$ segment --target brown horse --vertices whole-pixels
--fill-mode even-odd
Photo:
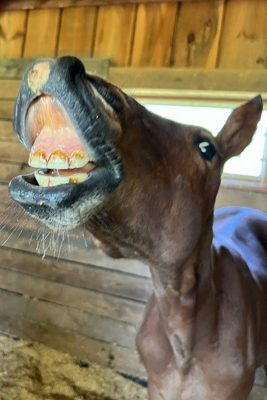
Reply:
[[[256,210],[233,208],[220,210],[214,218],[214,204],[225,160],[240,153],[250,142],[262,112],[262,99],[258,96],[234,110],[218,135],[214,137],[205,129],[176,123],[156,116],[111,84],[97,77],[87,74],[78,59],[65,57],[55,61],[48,59],[38,60],[25,74],[16,104],[14,126],[20,139],[30,152],[30,164],[38,169],[34,175],[15,177],[10,184],[10,194],[31,215],[53,228],[72,228],[83,223],[105,252],[114,257],[132,257],[146,262],[150,267],[153,283],[153,292],[149,301],[143,323],[137,337],[137,347],[148,374],[149,400],[246,400],[253,384],[255,369],[267,362],[267,216]]]

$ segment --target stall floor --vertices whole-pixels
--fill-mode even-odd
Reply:
[[[52,349],[46,346],[36,343],[29,342],[0,335],[0,400],[146,400],[146,390],[142,387],[108,369],[95,364],[89,364],[85,361],[76,359],[67,354]]]

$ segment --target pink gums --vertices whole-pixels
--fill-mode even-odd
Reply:
[[[47,127],[44,127],[35,140],[31,150],[31,154],[34,154],[37,150],[45,151],[46,155],[46,159],[48,160],[51,154],[56,151],[60,151],[65,153],[68,158],[76,151],[80,151],[85,152],[84,148],[74,130],[69,127],[59,128],[56,132],[55,130],[51,131],[51,129]]]
[[[46,95],[42,95],[33,102],[28,111],[26,121],[27,132],[33,145],[30,153],[33,154],[37,151],[41,151],[46,153],[46,159],[48,160],[51,154],[56,151],[60,151],[65,153],[68,158],[76,151],[86,153],[86,151],[79,138],[69,118],[62,107],[56,99]]]

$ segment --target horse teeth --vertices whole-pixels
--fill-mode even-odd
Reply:
[[[73,169],[76,168],[80,168],[86,165],[89,161],[89,154],[82,150],[75,150],[71,155],[69,161],[69,168]]]
[[[68,169],[69,167],[68,156],[64,152],[60,150],[55,150],[50,156],[47,164],[47,168],[50,169]]]
[[[49,177],[46,175],[38,173],[40,172],[35,171],[34,174],[35,178],[38,183],[38,185],[42,187],[46,187],[49,186]]]
[[[44,187],[48,187],[55,186],[63,184],[68,184],[69,182],[69,177],[67,176],[58,176],[60,175],[55,176],[42,173],[36,170],[34,174],[39,186]]]
[[[38,168],[47,168],[46,153],[44,150],[38,150],[35,152],[30,154],[29,158],[28,163],[31,167]]]
[[[84,181],[88,178],[87,174],[83,173],[76,173],[78,174],[74,174],[69,177],[69,183],[79,183]]]

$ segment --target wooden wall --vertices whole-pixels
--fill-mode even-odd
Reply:
[[[80,56],[109,57],[116,66],[131,66],[176,67],[265,69],[267,64],[267,2],[263,0],[199,0],[162,3],[94,6],[28,10],[4,11],[0,12],[0,57],[16,58],[21,57],[58,56],[71,53]]]

